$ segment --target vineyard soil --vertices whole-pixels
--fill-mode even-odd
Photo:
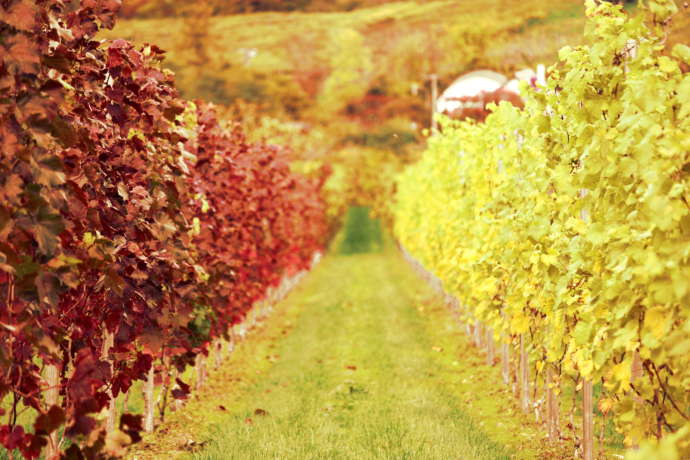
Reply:
[[[238,347],[232,358],[211,376],[209,383],[183,411],[179,411],[132,452],[129,458],[150,459],[172,454],[189,459],[374,459],[441,459],[560,458],[556,452],[548,452],[542,431],[532,424],[533,417],[521,415],[508,390],[500,382],[500,369],[483,366],[485,359],[473,348],[444,305],[410,269],[392,247],[377,254],[329,255],[290,297]]]

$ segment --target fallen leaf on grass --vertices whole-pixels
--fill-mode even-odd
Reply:
[[[206,443],[207,442],[203,442],[199,443],[191,439],[187,439],[181,447],[183,449],[192,451],[197,450],[203,447]]]

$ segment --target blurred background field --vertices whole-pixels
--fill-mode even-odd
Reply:
[[[437,75],[442,90],[459,76],[476,69],[490,69],[512,78],[517,70],[554,63],[559,48],[580,44],[585,21],[583,0],[538,1],[486,0],[389,1],[381,0],[290,0],[185,2],[176,0],[126,0],[117,28],[102,35],[106,38],[126,38],[138,43],[153,43],[168,51],[165,65],[174,72],[182,95],[190,99],[201,98],[222,106],[226,120],[242,123],[255,140],[291,145],[295,156],[294,167],[308,174],[322,174],[324,164],[330,174],[326,187],[332,218],[340,224],[348,206],[367,206],[386,224],[396,173],[418,158],[423,148],[431,118],[431,95],[429,75]],[[690,18],[680,1],[681,13],[676,16],[668,42],[689,42]],[[634,14],[635,2],[626,2],[624,7]]]

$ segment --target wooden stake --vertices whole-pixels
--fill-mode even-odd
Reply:
[[[150,433],[154,431],[154,367],[153,363],[148,374],[147,379],[144,385],[144,432]]]
[[[46,378],[46,382],[49,388],[45,393],[45,402],[48,409],[53,406],[59,406],[60,369],[55,365],[49,365],[45,367]],[[56,460],[60,457],[58,434],[57,429],[50,434],[48,441],[48,444],[46,448],[46,460]]]
[[[523,412],[528,412],[530,403],[529,388],[529,366],[525,340],[524,335],[520,335],[520,358],[519,381],[521,405]]]
[[[234,327],[230,329],[229,339],[227,344],[227,348],[228,354],[232,354],[235,348],[235,336]]]
[[[514,358],[511,353],[512,360],[511,369],[511,380],[514,397],[518,400],[520,400],[520,392],[521,384],[520,386],[521,378],[521,353],[517,352]]]
[[[195,387],[196,390],[200,390],[203,386],[205,382],[206,373],[205,364],[205,358],[203,354],[199,354],[196,358],[195,366],[197,375]]]
[[[222,349],[223,351],[222,342],[218,338],[214,343],[214,368],[217,369],[221,366],[222,362]]]
[[[503,340],[502,347],[502,375],[504,383],[507,385],[510,383],[510,357],[509,344]]]
[[[582,445],[583,449],[583,460],[593,460],[594,435],[593,410],[593,386],[591,380],[585,380],[583,386],[583,441]]]
[[[638,351],[634,351],[632,356],[631,369],[631,383],[634,384],[636,380],[643,377],[644,373],[642,361]],[[644,400],[634,391],[630,390],[632,394],[633,404],[635,406],[641,406],[644,404]],[[639,449],[639,439],[632,439],[632,449]]]
[[[109,404],[106,422],[106,433],[112,433],[115,431],[117,414],[116,402],[111,390],[108,391],[109,400]],[[101,352],[101,359],[109,364],[112,373],[113,367],[113,362],[109,355],[110,351],[114,344],[114,335],[106,330],[103,334],[103,344]]]
[[[475,327],[474,334],[475,345],[477,348],[481,348],[481,344],[482,334],[481,330],[482,328],[481,323],[478,319],[475,323]]]
[[[130,394],[129,389],[124,395],[122,405],[124,414],[125,413],[127,413],[129,409],[128,408],[129,398]]]
[[[547,424],[549,441],[554,442],[558,441],[560,436],[559,415],[559,408],[558,397],[554,388],[552,387],[555,385],[554,370],[551,365],[547,364],[546,391],[547,415]]]
[[[495,355],[493,332],[492,328],[487,327],[486,339],[487,347],[487,363],[490,367],[494,365]]]

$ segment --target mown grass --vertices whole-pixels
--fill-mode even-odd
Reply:
[[[208,447],[188,458],[200,459],[404,459],[509,458],[509,451],[494,440],[461,408],[462,404],[442,376],[446,371],[434,355],[434,342],[419,323],[423,320],[415,307],[421,293],[409,291],[395,274],[397,260],[389,255],[367,254],[347,258],[334,257],[326,261],[304,292],[305,309],[291,334],[276,348],[277,362],[227,416],[221,417],[208,426]]]
[[[130,458],[144,459],[168,457],[190,459],[463,459],[558,458],[544,440],[543,431],[520,413],[508,389],[500,383],[499,369],[483,366],[484,358],[477,353],[443,303],[412,272],[389,244],[379,253],[329,256],[248,340],[240,344],[235,354],[181,412],[174,413],[163,426],[130,453]]]
[[[381,249],[383,244],[383,238],[380,221],[377,219],[371,219],[369,214],[370,210],[366,207],[356,206],[349,209],[345,219],[342,241],[339,242],[339,253],[344,254],[351,254],[371,252],[377,251]]]

